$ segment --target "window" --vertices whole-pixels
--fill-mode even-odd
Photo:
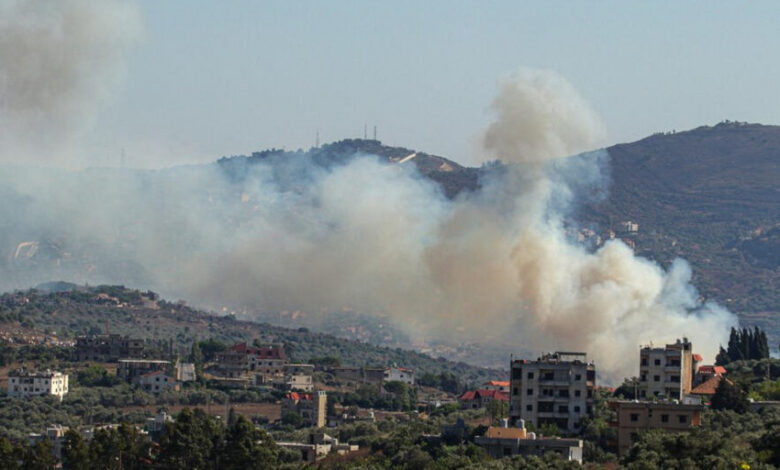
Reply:
[[[659,366],[661,365],[661,360],[659,359],[655,359],[654,361],[654,365]]]
[[[581,409],[580,406],[574,406],[574,412],[579,413]]]
[[[656,382],[660,382],[660,377],[659,375],[655,375],[654,377],[654,381]]]
[[[662,414],[661,417],[661,422],[664,423],[668,423],[669,421],[669,415],[667,414]]]
[[[630,421],[632,422],[636,422],[638,421],[639,417],[638,413],[631,413],[630,416]]]
[[[532,372],[528,372],[527,377],[529,379],[533,379],[534,377],[534,373]]]
[[[514,380],[518,380],[522,378],[522,368],[513,368],[512,370],[511,379]]]
[[[576,374],[575,376],[575,380],[578,381],[582,380],[581,379],[581,374]]]
[[[529,388],[528,390],[527,388],[527,395],[529,396],[533,395],[533,389]]]
[[[647,377],[646,374],[641,374],[640,380],[641,382],[645,382],[647,381]]]
[[[568,398],[569,396],[569,390],[567,389],[562,389],[564,390],[559,390],[559,392],[558,396],[564,398]]]
[[[561,413],[568,413],[568,407],[565,405],[560,405],[558,409],[558,412]]]
[[[680,376],[678,375],[674,375],[670,377],[671,382],[679,383],[680,381]]]
[[[514,387],[513,390],[513,395],[518,395],[519,392],[518,387]]]
[[[533,411],[533,405],[530,404],[526,406],[526,411],[531,412]]]
[[[630,440],[632,443],[637,441],[638,439],[638,433],[631,433],[630,436]]]
[[[687,422],[687,416],[685,415],[679,415],[678,417],[680,425],[681,424],[686,424]]]
[[[581,395],[581,391],[579,390],[575,390],[574,395],[576,397],[580,397]]]
[[[641,366],[647,366],[648,364],[647,358],[643,357],[642,359],[641,357]]]

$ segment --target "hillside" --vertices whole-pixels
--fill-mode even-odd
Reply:
[[[55,292],[32,290],[0,294],[0,336],[7,345],[27,341],[35,343],[53,343],[73,339],[76,335],[101,333],[108,327],[111,332],[165,343],[172,338],[175,348],[187,355],[193,340],[213,339],[229,344],[242,341],[283,342],[293,362],[305,362],[314,357],[338,357],[344,366],[398,365],[413,368],[420,374],[450,372],[458,376],[463,383],[478,383],[504,376],[503,372],[445,360],[398,348],[387,348],[308,331],[304,328],[296,330],[236,319],[229,315],[216,315],[189,307],[182,302],[172,303],[161,299],[153,292],[143,292],[118,286],[75,287],[60,282]]]
[[[757,324],[771,332],[773,345],[780,339],[780,269],[778,227],[780,216],[780,127],[728,122],[684,132],[657,134],[633,143],[617,145],[609,148],[612,185],[608,199],[584,216],[614,230],[621,236],[619,222],[630,220],[639,223],[638,233],[621,235],[633,239],[638,252],[666,264],[676,257],[686,258],[693,267],[695,284],[703,296],[725,304],[748,324]]]

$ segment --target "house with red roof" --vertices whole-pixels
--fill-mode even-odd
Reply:
[[[479,389],[464,392],[458,399],[463,409],[476,409],[484,407],[490,402],[494,400],[500,400],[508,403],[509,399],[509,393],[496,390]]]
[[[305,427],[324,427],[326,424],[327,395],[325,391],[319,391],[310,393],[292,392],[286,393],[282,400],[282,417],[289,413],[295,413],[301,416]]]
[[[247,374],[259,374],[265,377],[280,377],[284,375],[284,365],[288,363],[283,345],[279,344],[270,344],[251,347],[244,342],[240,342],[216,354],[217,370],[220,375],[232,378],[237,378]]]

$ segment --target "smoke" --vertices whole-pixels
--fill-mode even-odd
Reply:
[[[141,29],[140,15],[134,4],[118,0],[93,1],[89,0],[5,0],[0,3],[0,130],[0,161],[63,163],[64,158],[74,159],[84,132],[90,129],[100,110],[111,97],[113,89],[121,75],[126,52],[139,37]]]
[[[688,336],[697,351],[711,359],[736,318],[715,304],[699,304],[688,265],[679,259],[668,270],[637,256],[621,241],[610,241],[594,251],[573,239],[572,209],[583,200],[605,196],[607,155],[603,150],[565,158],[566,152],[583,150],[603,136],[601,124],[568,82],[552,73],[526,71],[503,83],[493,106],[496,118],[485,133],[486,149],[511,165],[489,164],[482,167],[480,189],[450,199],[410,164],[397,165],[372,155],[333,156],[328,148],[306,153],[267,155],[250,163],[244,160],[155,171],[92,170],[88,171],[39,170],[9,167],[0,172],[0,246],[5,251],[0,261],[2,287],[26,287],[42,280],[67,279],[76,282],[114,282],[150,288],[207,305],[226,305],[267,312],[298,309],[314,314],[350,308],[360,312],[386,315],[415,337],[491,343],[511,351],[532,354],[556,349],[586,351],[596,362],[600,377],[612,382],[636,373],[637,345]]]
[[[524,68],[500,82],[500,94],[493,102],[491,108],[498,117],[488,128],[484,136],[484,145],[487,151],[506,162],[539,163],[555,158],[565,157],[595,148],[604,142],[606,133],[604,125],[589,105],[566,79],[556,72]]]

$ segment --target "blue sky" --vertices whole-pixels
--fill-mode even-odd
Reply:
[[[130,165],[153,166],[205,161],[269,147],[306,148],[313,145],[318,130],[323,142],[362,135],[364,124],[377,125],[380,141],[425,150],[465,163],[475,162],[480,152],[479,135],[491,118],[487,108],[495,93],[497,80],[520,67],[551,69],[565,76],[592,105],[607,125],[608,144],[635,140],[658,131],[686,129],[727,119],[780,124],[780,2],[637,2],[621,1],[577,2],[335,1],[331,2],[144,0],[139,2],[146,33],[127,58],[125,78],[94,128],[91,151],[108,164],[124,147]]]

